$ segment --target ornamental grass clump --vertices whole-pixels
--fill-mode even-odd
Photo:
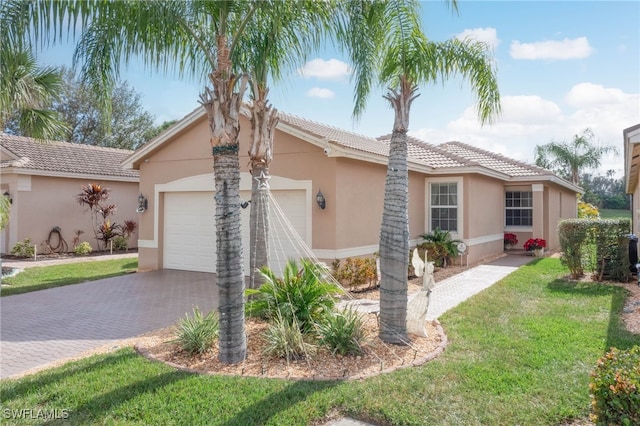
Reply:
[[[212,310],[204,317],[197,306],[193,311],[193,317],[186,314],[184,318],[179,321],[177,325],[176,337],[172,342],[178,344],[183,351],[191,355],[206,353],[214,344],[218,337],[219,327],[219,319],[216,311]]]
[[[366,335],[362,315],[354,309],[348,308],[339,312],[335,312],[327,317],[325,322],[318,325],[318,333],[320,337],[320,344],[329,348],[333,354],[348,355],[361,355],[363,352],[363,345],[366,339]]]
[[[279,358],[283,358],[289,361],[309,358],[316,353],[317,347],[313,342],[313,337],[302,332],[300,326],[295,318],[285,318],[281,315],[277,314],[273,319],[263,335],[265,345],[263,352],[265,355]]]
[[[620,350],[614,347],[598,361],[595,369],[591,374],[589,387],[592,400],[592,413],[589,418],[598,425],[640,425],[640,346],[637,345],[628,350]]]

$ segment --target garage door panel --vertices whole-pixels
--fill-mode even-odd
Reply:
[[[215,272],[216,264],[216,245],[214,215],[215,204],[212,192],[167,192],[164,197],[164,236],[163,259],[164,268],[208,272]],[[270,257],[274,271],[279,274],[285,261],[291,257],[299,257],[299,248],[291,243],[290,232],[273,207],[270,210],[271,227]],[[289,222],[304,240],[307,226],[306,205],[306,192],[302,190],[274,190],[272,194],[286,215]],[[249,248],[250,228],[250,208],[240,209],[243,250],[243,257],[245,274],[249,275],[250,252]],[[240,191],[240,197],[244,200],[251,200],[251,191]]]

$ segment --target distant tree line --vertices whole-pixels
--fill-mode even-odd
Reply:
[[[624,178],[613,178],[613,170],[609,170],[605,176],[599,175],[583,174],[581,184],[585,192],[582,199],[586,202],[594,205],[601,209],[630,209],[630,200],[625,190],[625,183]]]
[[[141,96],[125,81],[118,83],[112,93],[110,114],[106,114],[91,90],[75,74],[71,69],[63,67],[57,71],[61,81],[55,95],[42,104],[42,108],[51,111],[63,124],[55,139],[75,143],[97,146],[135,150],[175,122],[165,122],[158,126],[154,126],[154,117],[141,106]],[[36,136],[21,123],[21,114],[12,114],[5,124],[3,130],[8,133],[24,136]]]

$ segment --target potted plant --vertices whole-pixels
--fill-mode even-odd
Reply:
[[[506,250],[511,250],[518,242],[517,236],[515,234],[511,233],[505,233],[504,236],[504,246]]]
[[[546,248],[546,240],[539,238],[531,238],[524,243],[524,247],[526,251],[533,252],[536,257],[541,257],[544,253],[544,248]]]

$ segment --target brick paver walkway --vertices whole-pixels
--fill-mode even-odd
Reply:
[[[196,305],[205,312],[217,305],[217,291],[214,274],[180,271],[164,270],[158,271],[129,274],[123,276],[10,296],[0,297],[0,378],[5,378],[59,360],[76,356],[85,351],[171,325]]]

